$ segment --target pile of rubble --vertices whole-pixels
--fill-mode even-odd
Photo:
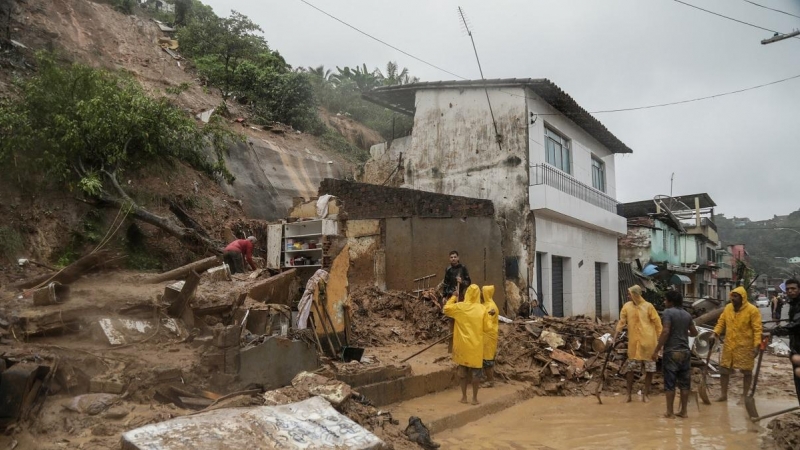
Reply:
[[[350,294],[354,317],[352,326],[355,342],[364,347],[387,346],[394,344],[404,344],[425,342],[446,336],[450,331],[449,320],[442,313],[441,305],[434,291],[425,291],[416,296],[404,291],[382,291],[373,287],[355,287]]]
[[[795,413],[782,415],[774,419],[768,424],[768,428],[772,430],[772,437],[777,448],[789,450],[800,448],[800,411]]]
[[[496,360],[495,373],[501,379],[531,382],[539,395],[593,395],[604,362],[607,337],[614,334],[612,324],[595,322],[591,319],[577,316],[568,318],[550,317],[539,317],[531,319],[518,319],[512,323],[501,323]],[[604,390],[615,391],[621,387],[620,381],[615,381],[612,375],[618,371],[627,351],[623,342],[619,342],[615,350],[611,352],[607,372],[607,379]]]

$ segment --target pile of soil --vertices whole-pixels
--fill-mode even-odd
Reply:
[[[789,450],[800,448],[800,411],[795,413],[782,415],[772,420],[768,426],[772,431],[772,437],[777,448]]]
[[[405,291],[382,291],[374,287],[357,287],[352,288],[351,297],[353,312],[352,332],[357,346],[366,347],[388,346],[394,344],[422,343],[442,338],[450,332],[450,321],[442,312],[435,294],[431,292],[424,292],[419,298]]]

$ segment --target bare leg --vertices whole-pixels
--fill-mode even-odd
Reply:
[[[690,390],[680,390],[680,400],[681,408],[677,415],[679,417],[684,418],[688,417],[688,402]],[[674,399],[674,392],[673,397]]]
[[[645,374],[645,378],[643,392],[643,396],[642,398],[643,402],[649,402],[649,395],[651,387],[653,374],[654,373],[648,372]]]
[[[729,382],[730,378],[730,374],[726,373],[721,374],[721,392],[720,397],[715,401],[720,402],[727,401],[727,395]]]
[[[634,374],[631,370],[626,374],[627,390],[627,398],[626,402],[631,402],[632,400],[631,395],[632,397],[632,393],[634,378]]]
[[[743,372],[743,397],[746,397],[748,394],[752,383],[753,375],[752,371],[745,371],[747,372]]]
[[[477,398],[480,382],[479,380],[473,380],[472,385],[473,396],[472,400],[472,404],[474,405],[478,405],[479,403]]]
[[[665,418],[674,418],[674,410],[673,408],[675,396],[675,391],[666,391],[665,396],[666,394],[666,409]]]
[[[487,382],[486,387],[489,388],[494,386],[494,378],[493,367],[488,367],[484,369],[487,376]]]
[[[468,403],[467,394],[467,388],[468,382],[466,377],[465,377],[460,380],[460,384],[462,395],[462,397],[460,401],[462,403]]]

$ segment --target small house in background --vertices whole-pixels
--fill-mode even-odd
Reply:
[[[651,265],[658,269],[658,274],[654,278],[678,288],[687,300],[691,301],[706,297],[721,298],[717,279],[719,239],[713,219],[715,204],[707,193],[673,197],[660,197],[650,200],[619,204],[619,213],[627,219],[627,235],[619,240],[619,262],[632,264],[639,271]]]

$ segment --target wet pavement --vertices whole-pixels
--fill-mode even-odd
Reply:
[[[504,411],[460,428],[437,434],[434,439],[446,449],[631,449],[737,449],[774,448],[766,430],[767,420],[757,425],[750,423],[744,408],[735,401],[700,406],[700,413],[693,399],[689,402],[689,419],[667,419],[662,416],[665,407],[663,395],[656,395],[650,403],[634,402],[626,404],[621,396],[606,398],[601,406],[594,397],[539,397],[523,402]],[[796,405],[791,400],[759,399],[757,405],[759,412],[763,414]]]

